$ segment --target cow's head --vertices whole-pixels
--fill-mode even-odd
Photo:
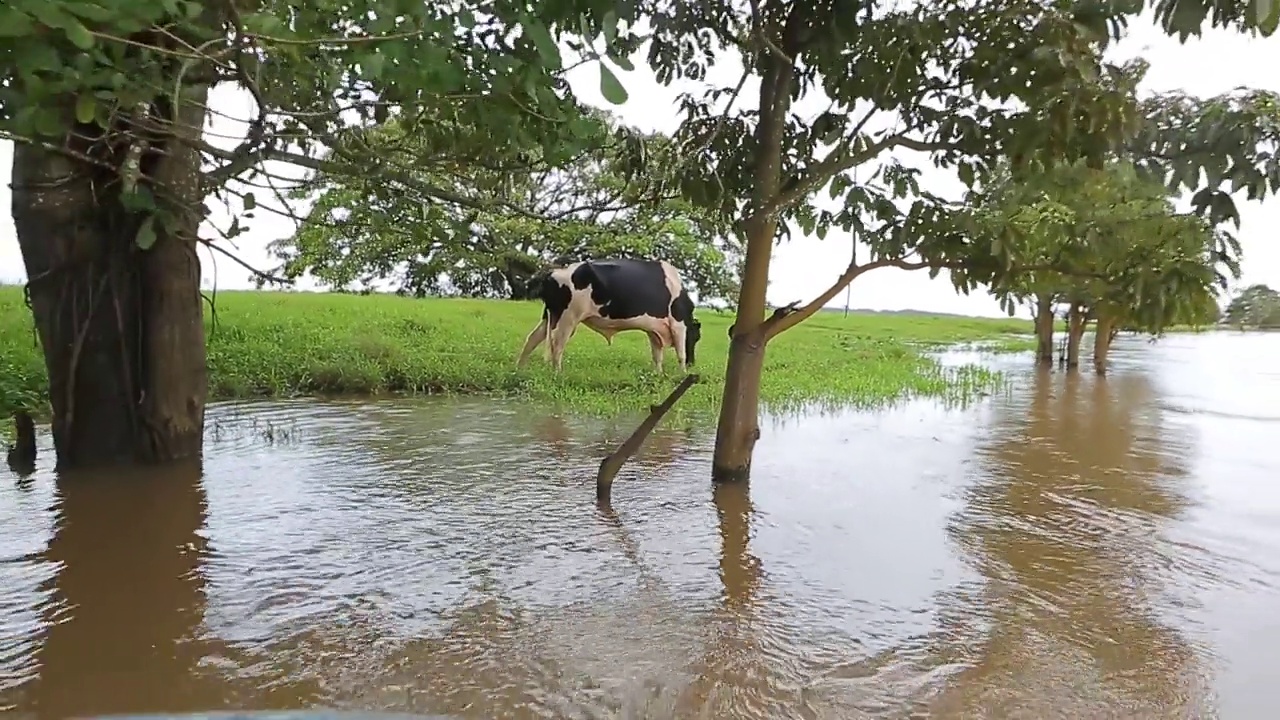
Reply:
[[[690,315],[690,319],[686,321],[685,349],[687,366],[693,366],[695,363],[695,348],[701,337],[701,323]]]
[[[671,309],[673,318],[685,325],[685,349],[686,363],[691,366],[695,363],[695,348],[701,337],[701,323],[693,316],[694,305],[686,291],[682,290],[674,300]]]

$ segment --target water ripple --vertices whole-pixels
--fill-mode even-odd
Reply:
[[[1247,340],[1204,339],[1117,346],[1115,371],[1108,379],[1025,372],[1006,392],[964,412],[917,401],[878,413],[823,412],[765,422],[751,487],[709,487],[710,431],[660,428],[616,482],[614,511],[594,507],[592,481],[599,457],[631,431],[633,419],[593,420],[478,399],[244,403],[211,407],[203,478],[151,476],[59,484],[46,466],[31,483],[0,486],[0,706],[51,718],[121,712],[329,706],[510,718],[935,717],[1259,717],[1270,708],[1270,669],[1280,665],[1274,608],[1280,599],[1280,495],[1270,480],[1265,405],[1280,397],[1275,374],[1249,374]],[[1232,378],[1211,369],[1214,362],[1235,363]]]

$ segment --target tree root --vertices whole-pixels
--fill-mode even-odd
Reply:
[[[616,450],[601,461],[596,480],[596,501],[604,506],[610,503],[613,480],[625,462],[635,454],[660,421],[693,384],[699,383],[699,376],[691,374],[686,376],[674,389],[663,402],[655,406],[651,406],[649,415],[639,425],[636,429]]]

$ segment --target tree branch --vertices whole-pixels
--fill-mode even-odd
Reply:
[[[796,203],[816,190],[835,176],[862,164],[893,148],[902,147],[923,152],[933,152],[955,148],[952,143],[929,142],[910,137],[904,131],[890,135],[869,144],[859,152],[852,152],[851,144],[857,142],[857,137],[829,153],[824,159],[810,168],[808,172],[788,189],[780,193],[765,208],[765,214],[772,214]],[[865,117],[859,127],[867,121]]]
[[[896,267],[909,270],[921,269],[930,265],[924,262],[911,262],[898,258],[883,258],[878,260],[861,265],[851,262],[844,273],[829,288],[816,298],[802,307],[794,308],[797,303],[787,306],[793,308],[792,312],[777,312],[762,324],[766,342],[786,330],[804,321],[819,311],[857,278],[866,272],[883,267]]]
[[[199,242],[207,247],[211,250],[222,254],[250,272],[255,278],[281,285],[287,285],[291,284],[289,280],[262,271],[255,268],[233,253],[205,238],[198,238]]]

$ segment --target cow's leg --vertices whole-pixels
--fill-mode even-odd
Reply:
[[[534,350],[547,338],[548,332],[548,318],[544,315],[540,322],[529,334],[524,345],[517,362],[518,367],[524,367],[527,363],[529,357]]]
[[[550,330],[549,347],[553,368],[558,372],[562,369],[562,363],[563,353],[568,340],[575,334],[579,320],[565,313],[560,319],[558,323]]]
[[[677,356],[679,369],[684,372],[687,368],[686,337],[687,331],[684,322],[674,322],[670,324],[670,332]]]
[[[661,373],[663,370],[663,365],[664,345],[661,336],[653,332],[647,332],[652,355],[652,359],[655,371]]]

